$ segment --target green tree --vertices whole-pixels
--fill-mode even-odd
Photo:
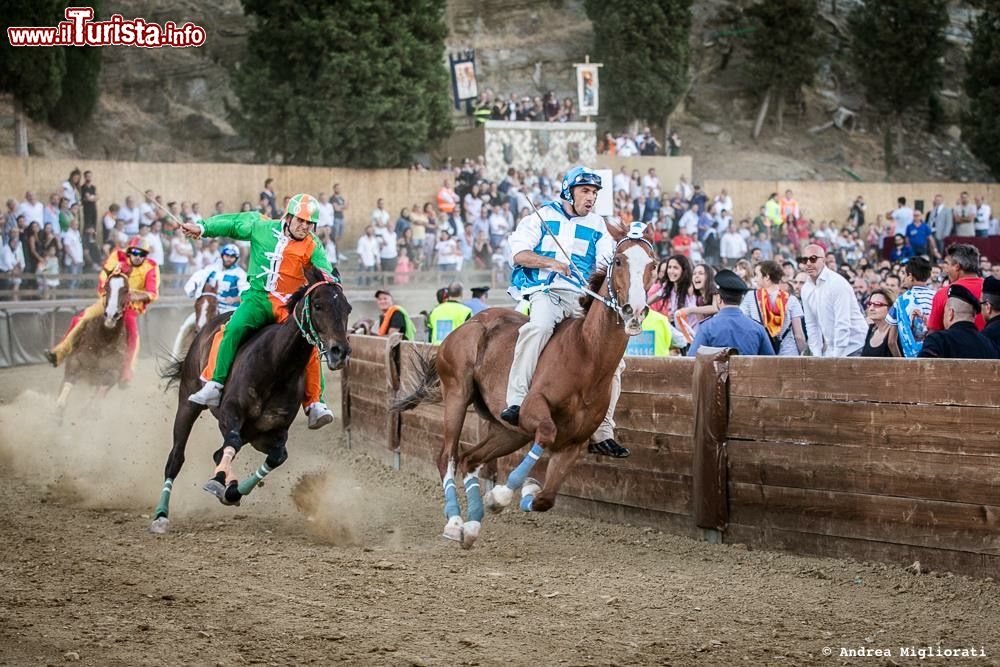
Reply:
[[[784,105],[788,97],[797,93],[803,85],[811,83],[817,70],[817,60],[823,48],[822,41],[815,36],[815,22],[818,14],[816,0],[765,0],[749,7],[745,12],[753,31],[747,34],[747,47],[749,51],[748,70],[751,85],[763,95],[753,134],[754,138],[758,136],[772,101],[776,102],[778,131],[782,133]]]
[[[62,47],[65,54],[65,74],[62,80],[61,94],[51,107],[48,115],[49,123],[55,128],[62,131],[74,131],[90,118],[96,106],[100,91],[99,82],[103,49],[88,47]],[[92,0],[89,4],[94,10],[94,17],[103,19],[101,0]],[[62,5],[68,4],[63,0]]]
[[[15,154],[27,156],[27,128],[24,116],[39,120],[46,120],[49,111],[60,96],[65,69],[65,49],[54,47],[11,47],[5,30],[0,46],[0,92],[12,95],[15,112]],[[63,11],[65,3],[58,0],[9,0],[4,7],[4,19],[7,26],[44,27],[53,27],[64,18]]]
[[[898,154],[903,154],[902,117],[906,111],[926,108],[929,91],[936,91],[941,84],[943,68],[940,61],[945,51],[944,30],[948,23],[947,0],[879,0],[858,5],[848,17],[848,26],[851,37],[851,56],[856,74],[865,90],[867,100],[879,112],[888,118],[897,135],[895,141],[887,140],[887,145],[894,145]],[[886,154],[886,165],[891,166],[895,161],[893,154]]]
[[[682,98],[688,83],[690,15],[691,0],[586,0],[586,11],[594,26],[595,38],[592,53],[594,62],[602,62],[601,85],[602,114],[613,124],[620,126],[634,121],[661,122],[667,128],[669,116]]]
[[[963,138],[974,154],[987,164],[995,177],[1000,178],[1000,125],[997,121],[1000,116],[1000,9],[993,5],[987,5],[979,16],[973,29],[973,41],[966,63],[965,91],[968,98],[968,107],[962,118]]]
[[[335,4],[316,0],[243,0],[244,11],[257,19],[248,41],[246,56],[234,74],[234,85],[242,110],[234,115],[237,128],[252,142],[260,158],[306,165],[330,165],[370,168],[407,166],[414,155],[446,137],[451,129],[449,110],[449,75],[444,64],[445,0],[341,0]]]

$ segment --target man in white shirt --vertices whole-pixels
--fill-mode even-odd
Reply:
[[[726,212],[731,215],[733,210],[733,204],[732,199],[728,194],[727,190],[723,188],[720,193],[714,198],[714,202],[716,205],[719,213]]]
[[[381,225],[385,226],[388,225],[390,218],[390,214],[384,207],[384,202],[382,198],[378,198],[376,206],[371,215],[371,224],[374,226]]]
[[[679,228],[684,230],[689,236],[696,237],[698,230],[698,224],[699,216],[698,205],[694,204],[684,213],[679,222]]]
[[[658,198],[660,195],[660,183],[656,173],[655,168],[649,168],[647,175],[644,176],[642,180],[642,186],[643,194],[648,198]]]
[[[821,246],[811,244],[805,248],[804,255],[798,262],[810,279],[802,288],[802,299],[808,335],[808,342],[812,355],[816,357],[836,357],[859,356],[866,340],[868,325],[856,299],[853,288],[847,280],[825,266],[826,252]]]
[[[888,214],[894,221],[895,219],[897,232],[904,233],[908,225],[913,222],[913,209],[907,206],[905,197],[898,197],[898,208]]]
[[[613,183],[614,191],[617,192],[621,191],[627,193],[629,192],[631,179],[627,173],[625,165],[623,165],[620,169],[619,173],[614,176]]]
[[[125,205],[118,210],[118,220],[124,221],[124,232],[130,236],[137,234],[139,230],[139,225],[141,218],[141,213],[139,208],[135,204],[132,196],[127,196],[125,200]]]
[[[159,266],[164,266],[164,250],[162,238],[160,232],[162,225],[157,219],[152,225],[140,224],[140,235],[149,245],[149,253],[148,257]]]
[[[69,222],[69,228],[62,234],[62,240],[65,256],[65,264],[69,273],[76,274],[82,273],[84,265],[84,255],[82,239],[79,229],[79,221],[75,218],[71,218]],[[72,289],[75,287],[75,281],[71,281],[68,288]]]
[[[157,218],[157,207],[155,201],[155,194],[153,190],[146,190],[144,194],[144,201],[139,205],[140,223],[140,228],[142,224],[151,225]]]
[[[325,192],[321,192],[318,196],[318,207],[319,217],[317,225],[317,229],[329,228],[332,229],[334,218],[334,206],[329,200]]]
[[[370,225],[365,228],[364,233],[359,239],[357,245],[357,251],[359,258],[359,268],[364,273],[377,271],[380,253],[380,241],[375,235],[373,227]],[[372,278],[364,275],[358,282],[362,285],[367,285],[371,283]]]
[[[685,202],[689,202],[693,196],[694,192],[693,187],[688,182],[685,175],[681,175],[678,183],[675,189],[675,193]]]
[[[726,267],[734,266],[737,261],[744,258],[748,251],[747,242],[743,237],[734,227],[730,222],[720,240],[720,254]]]
[[[976,207],[969,200],[968,192],[962,192],[958,203],[953,209],[954,235],[964,237],[973,237],[975,234],[975,229]]]
[[[26,225],[30,225],[33,222],[37,222],[41,227],[44,223],[44,204],[37,200],[33,192],[29,191],[25,193],[25,199],[18,208],[18,215],[24,215]]]
[[[378,239],[379,243],[379,257],[382,272],[394,272],[398,258],[397,237],[393,229],[382,223],[375,226],[375,235]]]
[[[976,237],[987,237],[989,234],[992,217],[991,207],[985,203],[982,195],[975,196],[976,214],[974,228]]]

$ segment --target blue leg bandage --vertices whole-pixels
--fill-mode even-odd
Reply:
[[[473,472],[466,475],[463,481],[467,500],[468,512],[468,520],[471,521],[481,522],[484,515],[484,509],[478,475]]]
[[[541,456],[544,450],[541,445],[534,443],[525,458],[509,476],[505,485],[513,491],[519,489],[527,478],[532,469]]]
[[[520,503],[520,509],[525,512],[532,512],[532,503],[535,497],[532,493],[532,495],[522,495]]]
[[[264,477],[271,472],[272,469],[265,462],[248,478],[239,482],[237,488],[241,495],[248,495]]]
[[[455,462],[450,460],[447,471],[443,481],[443,487],[445,499],[445,505],[444,509],[446,520],[454,516],[460,516],[461,512],[458,500],[456,486],[454,476]]]

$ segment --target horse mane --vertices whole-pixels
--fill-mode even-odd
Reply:
[[[596,271],[591,275],[588,286],[589,290],[595,293],[599,291],[607,276],[607,268],[605,267]],[[595,300],[594,297],[588,294],[584,294],[580,299],[580,305],[586,313]]]
[[[289,315],[294,315],[295,309],[299,302],[303,299],[306,292],[311,285],[307,284],[301,287],[293,293],[285,305],[285,308]]]

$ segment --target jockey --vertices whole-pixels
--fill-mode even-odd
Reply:
[[[193,299],[200,298],[207,283],[216,287],[217,314],[223,314],[235,311],[241,300],[241,296],[249,287],[246,273],[237,263],[240,257],[239,247],[234,244],[226,244],[220,251],[221,262],[204,268],[194,273],[183,287],[187,296]],[[174,343],[173,356],[179,359],[183,353],[182,347],[189,331],[197,325],[198,313],[191,313],[181,326]],[[204,326],[204,321],[199,326]]]
[[[120,377],[120,382],[127,384],[132,378],[139,348],[138,315],[144,313],[149,304],[157,299],[160,281],[159,267],[149,256],[150,246],[147,240],[139,236],[133,236],[124,250],[113,250],[105,261],[99,278],[98,291],[101,298],[72,320],[68,331],[62,341],[45,355],[53,366],[58,366],[72,350],[83,323],[101,315],[103,311],[103,290],[108,277],[117,270],[128,276],[130,305],[125,311],[123,318],[127,337],[127,355]]]
[[[509,377],[506,400],[508,406],[500,415],[502,419],[516,426],[519,421],[520,406],[527,393],[540,355],[558,323],[567,317],[579,317],[583,313],[578,301],[592,273],[600,267],[606,267],[612,259],[615,246],[602,217],[592,211],[603,182],[598,172],[582,167],[576,167],[568,171],[562,182],[560,202],[547,202],[539,210],[523,217],[509,238],[513,271],[509,293],[515,299],[528,301],[530,308],[529,320],[519,330]],[[590,451],[617,457],[628,457],[629,451],[615,442],[613,415],[620,390],[620,376],[624,364],[619,364],[612,387],[612,399],[605,419],[591,439]],[[560,246],[572,256],[567,259]],[[565,263],[569,258],[573,265]]]
[[[272,220],[256,211],[214,216],[200,223],[182,223],[181,228],[192,238],[222,236],[250,242],[249,287],[231,318],[215,336],[207,364],[200,377],[207,384],[188,398],[193,403],[208,406],[219,406],[224,383],[227,379],[240,344],[259,328],[274,322],[282,323],[288,316],[284,305],[297,290],[308,283],[303,271],[309,264],[340,279],[326,257],[323,246],[314,233],[319,217],[319,202],[309,194],[298,194],[290,199],[285,215],[279,220]],[[310,429],[316,429],[333,422],[333,415],[323,399],[324,384],[318,352],[314,349],[305,370],[305,396],[303,402]]]

